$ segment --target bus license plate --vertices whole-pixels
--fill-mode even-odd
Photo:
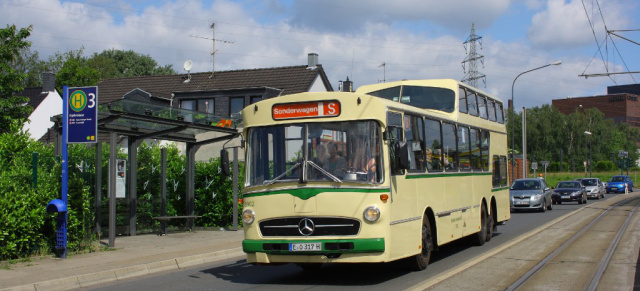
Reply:
[[[291,243],[289,246],[289,251],[320,251],[322,250],[321,243],[319,242],[314,242],[310,243]]]

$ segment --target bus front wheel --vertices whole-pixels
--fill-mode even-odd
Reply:
[[[431,254],[434,248],[433,237],[430,223],[426,215],[423,219],[422,228],[421,245],[421,252],[412,258],[413,264],[413,269],[420,271],[426,269],[428,264],[430,260]]]

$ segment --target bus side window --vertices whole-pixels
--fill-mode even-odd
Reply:
[[[405,115],[405,136],[408,148],[409,156],[409,170],[415,172],[424,172],[425,166],[424,159],[424,135],[422,118],[414,116],[409,115]]]
[[[443,142],[444,154],[444,164],[446,171],[453,172],[458,171],[458,152],[456,143],[457,141],[456,132],[456,128],[454,124],[443,122],[442,127]]]
[[[495,155],[493,157],[493,164],[492,181],[492,185],[494,188],[499,187],[501,186],[501,182],[500,171],[501,170],[500,165],[500,160],[499,156]]]
[[[487,111],[487,101],[485,97],[481,95],[478,95],[478,105],[479,115],[481,118],[486,119],[488,118]]]
[[[489,169],[489,151],[490,143],[489,144],[490,135],[489,137],[490,132],[486,130],[482,130],[481,133],[481,150],[482,170],[484,171],[488,171]]]
[[[470,156],[471,164],[471,168],[474,170],[480,170],[482,169],[480,152],[480,133],[478,129],[470,129],[470,146],[471,158]]]
[[[459,167],[461,171],[467,171],[471,170],[470,149],[470,136],[468,127],[458,126],[458,139],[459,161]]]
[[[507,157],[505,156],[500,156],[500,185],[503,186],[508,186],[507,167]]]
[[[478,113],[477,100],[475,92],[471,91],[468,91],[467,94],[468,111],[470,115],[477,116],[478,116]]]
[[[464,88],[463,87],[459,87],[459,94],[458,98],[459,102],[459,112],[464,113],[468,113],[467,100],[466,96],[466,92]]]
[[[504,114],[503,107],[502,103],[498,102],[496,102],[496,106],[497,122],[501,123],[502,125],[504,122]]]
[[[426,139],[425,138],[426,144],[426,159],[427,169],[430,171],[443,171],[442,163],[442,145],[441,128],[441,124],[438,120],[425,119]]]
[[[400,167],[399,158],[399,152],[396,152],[399,142],[403,140],[402,131],[402,118],[401,114],[392,112],[387,112],[387,127],[389,142],[390,165],[391,171],[391,175],[404,175],[404,170]]]
[[[496,111],[495,102],[492,100],[488,99],[488,108],[489,120],[495,122],[496,120]]]

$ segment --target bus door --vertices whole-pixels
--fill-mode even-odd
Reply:
[[[411,124],[403,122],[403,118],[400,113],[388,112],[387,117],[388,121],[387,134],[389,154],[391,198],[392,202],[391,221],[391,245],[401,246],[413,245],[420,242],[420,232],[415,230],[420,228],[422,216],[418,213],[416,203],[417,192],[415,179],[408,179],[406,175],[406,170],[400,165],[399,156],[399,149],[400,143],[404,143],[404,137],[406,137],[407,129],[411,130]],[[394,257],[406,255],[410,248],[392,247],[392,251],[391,256]]]

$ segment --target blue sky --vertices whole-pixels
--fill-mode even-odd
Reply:
[[[609,72],[640,71],[640,46],[616,37],[606,42],[603,20],[609,30],[639,30],[640,1],[632,0],[486,0],[482,1],[460,0],[360,0],[286,1],[282,0],[212,1],[81,0],[73,1],[47,0],[5,0],[0,3],[1,25],[14,24],[21,28],[33,24],[32,48],[45,58],[53,53],[83,48],[86,55],[113,48],[134,51],[151,56],[162,65],[169,64],[183,74],[182,63],[189,58],[194,64],[192,72],[211,71],[212,41],[198,37],[212,38],[211,23],[216,22],[215,38],[229,42],[216,41],[215,70],[228,70],[305,65],[308,53],[317,53],[333,87],[337,89],[339,80],[352,79],[355,87],[386,80],[445,78],[461,79],[465,76],[461,63],[467,57],[462,43],[467,39],[474,22],[477,35],[482,36],[482,49],[477,51],[484,56],[484,66],[479,64],[479,71],[487,76],[486,88],[482,82],[477,86],[505,101],[511,98],[511,88],[514,79],[519,73],[560,60],[562,65],[549,67],[526,74],[518,78],[514,91],[517,108],[539,106],[550,103],[552,99],[604,94],[607,86],[638,83],[640,74],[585,78],[577,75]],[[618,33],[636,42],[640,42],[640,31]],[[600,54],[594,35],[602,45]]]

